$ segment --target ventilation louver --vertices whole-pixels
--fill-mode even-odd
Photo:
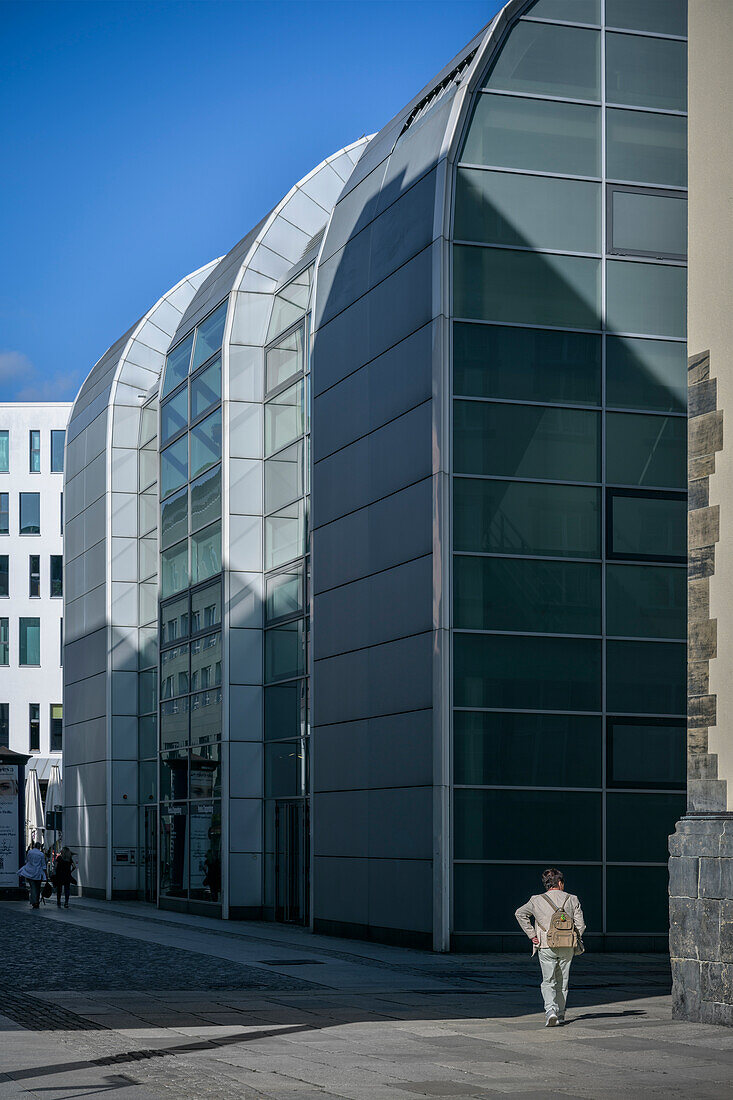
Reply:
[[[456,67],[417,104],[406,120],[400,132],[400,138],[416,122],[456,84],[458,84],[469,67],[476,53],[475,49],[470,53]]]

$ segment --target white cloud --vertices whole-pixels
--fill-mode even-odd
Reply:
[[[0,351],[0,383],[22,382],[35,373],[35,368],[28,357],[21,352],[10,350]]]
[[[82,380],[74,373],[69,372],[60,374],[43,376],[25,353],[12,350],[2,350],[0,354],[0,399],[11,401],[69,401],[75,398]]]

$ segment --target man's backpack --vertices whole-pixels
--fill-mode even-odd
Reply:
[[[569,895],[562,906],[558,907],[546,893],[544,897],[552,907],[554,911],[550,920],[547,932],[547,945],[551,948],[576,948],[578,944],[578,934],[571,916],[564,911],[564,907],[569,899]]]

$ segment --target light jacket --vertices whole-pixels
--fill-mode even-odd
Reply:
[[[18,876],[31,880],[46,880],[46,859],[45,855],[41,849],[31,848],[26,855],[26,863],[18,870]]]
[[[533,955],[538,947],[547,948],[547,932],[554,910],[546,899],[548,894],[559,908],[563,908],[566,914],[571,917],[581,938],[585,930],[586,926],[579,898],[562,890],[553,889],[545,894],[534,895],[523,905],[516,910],[515,916],[520,926],[530,940],[539,937],[540,945],[534,945]]]

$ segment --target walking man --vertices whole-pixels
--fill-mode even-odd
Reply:
[[[574,954],[582,952],[582,936],[586,928],[579,897],[565,892],[564,874],[554,867],[543,871],[542,878],[545,893],[531,896],[529,901],[517,909],[515,915],[520,926],[533,943],[533,953],[538,952],[542,975],[541,989],[545,1008],[545,1026],[555,1026],[564,1023],[570,967]]]

